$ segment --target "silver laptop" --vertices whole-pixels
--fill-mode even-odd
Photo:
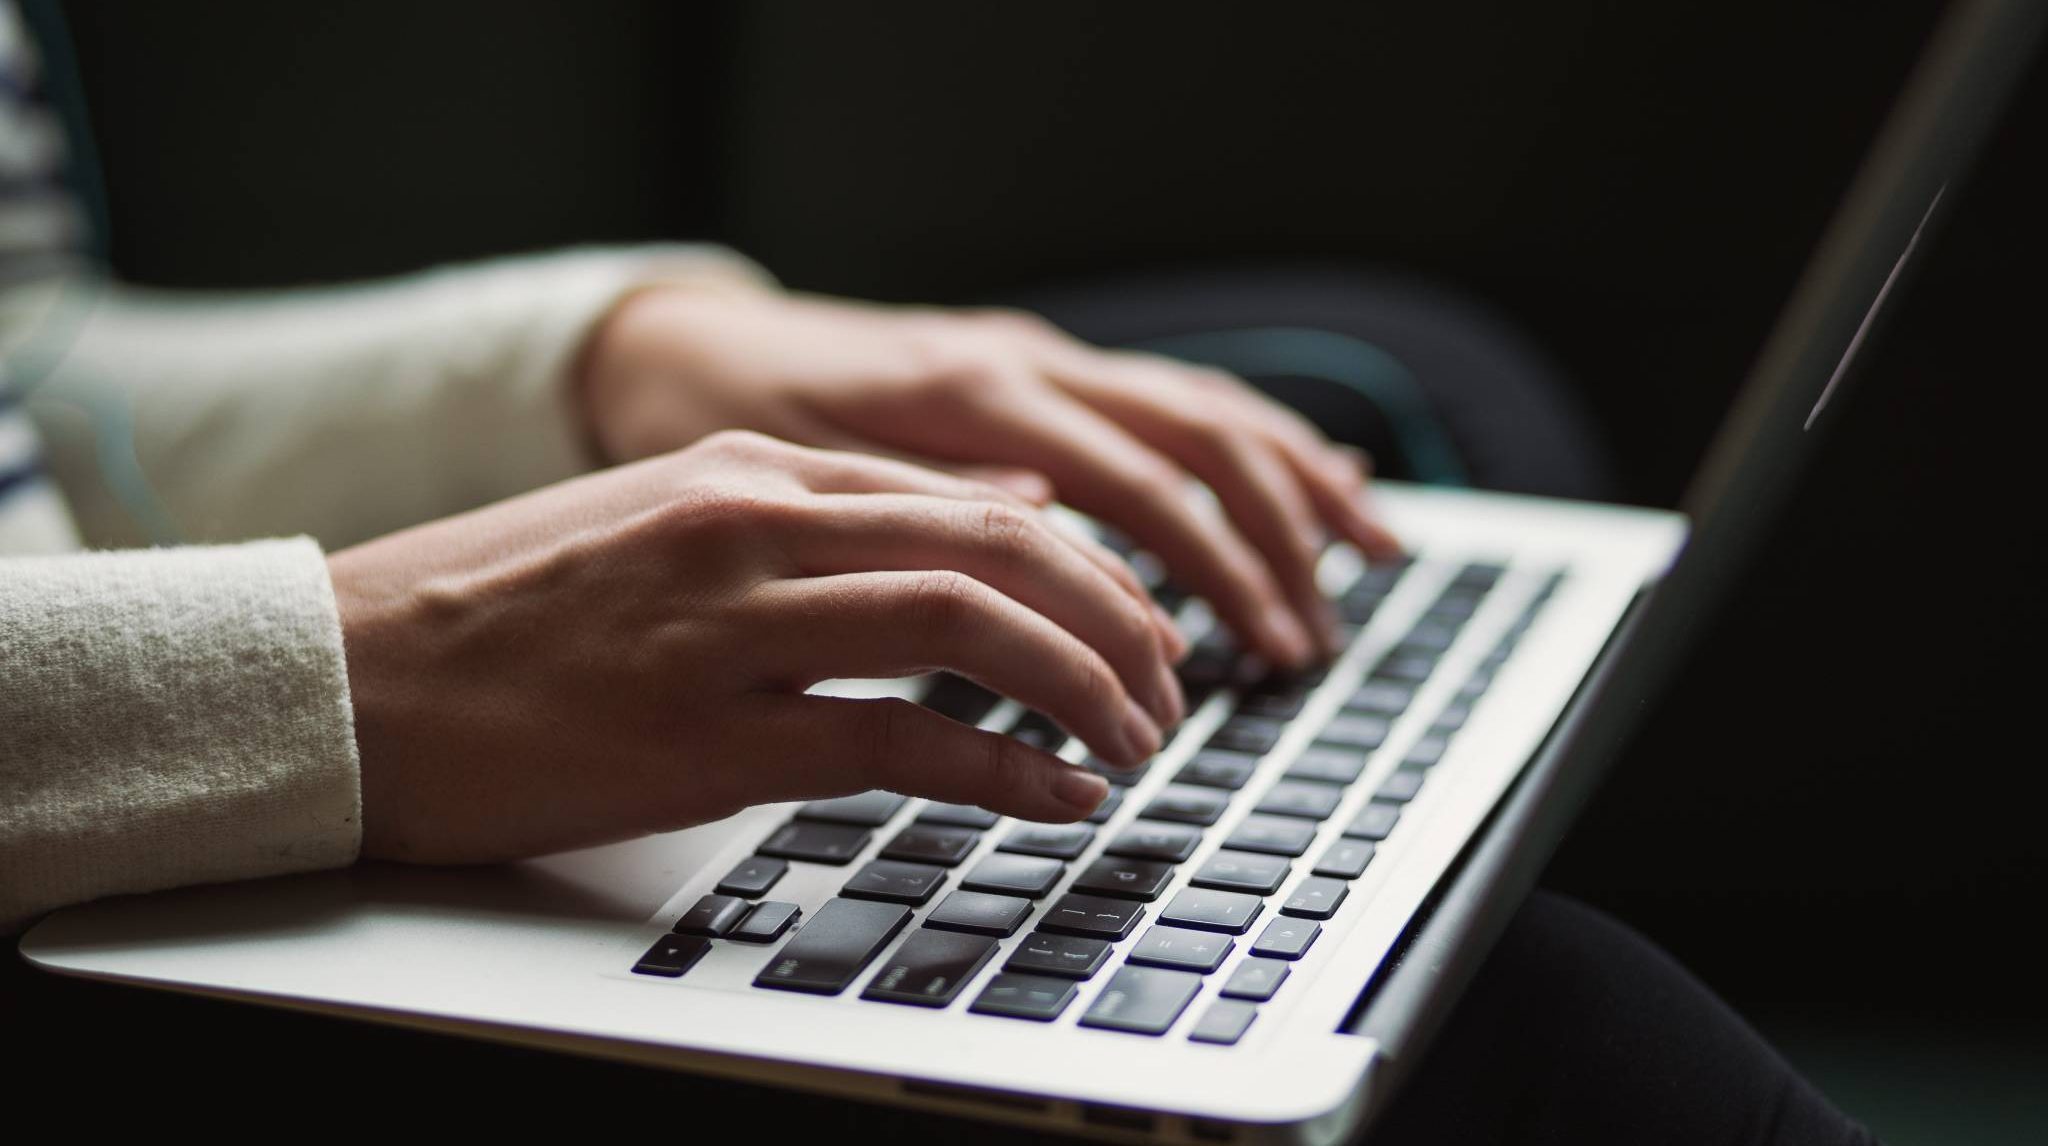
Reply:
[[[485,870],[383,866],[97,902],[52,915],[22,943],[27,958],[52,971],[354,1016],[1109,1138],[1209,1142],[1336,1142],[1371,1120],[1418,1057],[1604,764],[1796,473],[1808,431],[1918,238],[2028,60],[2048,5],[1982,0],[1951,10],[1830,226],[1679,513],[1379,484],[1385,515],[1414,552],[1407,564],[1365,567],[1350,551],[1332,551],[1320,571],[1350,633],[1343,656],[1309,677],[1271,678],[1237,655],[1199,601],[1168,600],[1197,647],[1183,670],[1194,712],[1141,774],[1115,774],[1112,801],[1081,826],[1038,825],[885,793],[754,810],[683,832]],[[906,694],[962,720],[1032,739],[1087,767],[1084,749],[1040,716],[957,678],[833,684],[846,695]]]

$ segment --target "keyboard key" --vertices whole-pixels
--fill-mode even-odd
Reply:
[[[1126,965],[1118,970],[1079,1021],[1080,1026],[1159,1036],[1170,1028],[1202,986],[1202,976],[1186,971]]]
[[[1228,792],[1212,788],[1169,784],[1158,792],[1142,813],[1145,819],[1192,824],[1203,826],[1213,825],[1227,808],[1230,797]]]
[[[655,942],[633,967],[634,973],[671,978],[680,977],[693,967],[712,946],[705,938],[670,934]]]
[[[901,905],[833,897],[824,904],[753,980],[757,987],[833,995],[840,994],[911,918],[911,910]]]
[[[1426,614],[1429,619],[1462,624],[1474,613],[1484,596],[1483,592],[1454,590],[1448,590],[1433,603]]]
[[[1344,706],[1345,711],[1368,713],[1391,717],[1404,712],[1413,698],[1414,688],[1388,681],[1368,681],[1355,690]]]
[[[1252,921],[1263,908],[1263,901],[1257,896],[1236,892],[1188,887],[1177,893],[1160,915],[1160,922],[1180,927],[1242,935],[1249,930]]]
[[[1125,828],[1106,849],[1107,854],[1133,858],[1162,860],[1171,863],[1184,862],[1201,842],[1201,831],[1191,826],[1139,820]]]
[[[1256,1017],[1257,1009],[1253,1003],[1237,1000],[1223,999],[1212,1003],[1188,1034],[1190,1041],[1229,1046],[1238,1042]]]
[[[865,849],[872,838],[871,831],[857,826],[796,820],[781,827],[757,848],[757,852],[763,855],[835,865],[846,865]]]
[[[1078,986],[1073,980],[1005,971],[994,976],[969,1009],[976,1013],[1048,1022],[1058,1017],[1078,993]]]
[[[1206,975],[1215,971],[1235,946],[1234,940],[1213,933],[1161,925],[1155,925],[1147,930],[1127,955],[1127,963],[1178,968]]]
[[[1374,841],[1384,840],[1397,823],[1401,812],[1400,805],[1375,802],[1365,805],[1344,832],[1345,836]]]
[[[1019,824],[1012,828],[999,846],[999,851],[1069,860],[1076,858],[1087,848],[1094,835],[1094,828],[1084,823],[1063,825]]]
[[[914,823],[901,830],[884,848],[880,854],[884,859],[935,864],[947,867],[955,866],[971,853],[980,839],[980,834],[971,829],[940,825]]]
[[[1069,894],[1053,904],[1039,924],[1043,930],[1065,934],[1119,941],[1126,937],[1144,915],[1143,907],[1134,902],[1083,894]]]
[[[923,929],[913,931],[886,960],[861,995],[863,999],[886,1001],[942,1008],[950,1004],[970,979],[987,963],[997,949],[997,941],[984,936]]]
[[[1452,588],[1483,591],[1493,587],[1506,570],[1503,564],[1475,562],[1465,565],[1452,581]]]
[[[1296,716],[1305,705],[1308,697],[1313,692],[1314,684],[1306,681],[1276,678],[1253,686],[1241,700],[1235,714],[1283,720]]]
[[[725,937],[732,941],[755,943],[771,943],[780,938],[801,915],[801,907],[791,902],[765,901],[754,905],[746,915]]]
[[[887,822],[907,801],[907,797],[888,791],[871,791],[850,796],[811,802],[802,806],[795,815],[798,819],[857,825],[865,827],[877,827]]]
[[[1198,753],[1184,765],[1174,779],[1175,784],[1203,786],[1233,791],[1241,788],[1250,777],[1257,766],[1257,758],[1246,754],[1216,750],[1205,750]]]
[[[1418,740],[1411,748],[1403,760],[1402,767],[1424,769],[1432,767],[1439,762],[1448,744],[1448,738],[1440,735],[1428,735]]]
[[[1482,670],[1474,673],[1460,688],[1454,697],[1457,702],[1470,703],[1478,699],[1490,687],[1493,673]]]
[[[1402,639],[1402,647],[1428,653],[1440,654],[1452,647],[1460,631],[1460,627],[1441,620],[1425,618],[1414,626]]]
[[[1219,849],[1190,880],[1193,886],[1264,896],[1275,892],[1291,871],[1291,865],[1284,857]]]
[[[953,674],[937,674],[921,702],[924,707],[962,723],[974,725],[984,719],[1001,698],[996,694],[971,681]]]
[[[728,895],[712,894],[701,897],[671,928],[674,933],[715,938],[725,935],[747,912],[749,905],[745,900]]]
[[[1286,778],[1337,784],[1348,784],[1356,780],[1365,768],[1369,758],[1369,750],[1330,745],[1316,744],[1304,749],[1285,772]]]
[[[1313,840],[1318,826],[1311,822],[1267,816],[1251,815],[1242,820],[1222,846],[1230,849],[1293,857],[1302,855]]]
[[[1219,993],[1224,997],[1260,1001],[1270,1000],[1291,972],[1290,963],[1281,960],[1249,957],[1239,962]]]
[[[1088,770],[1102,777],[1113,787],[1130,787],[1140,782],[1148,773],[1152,763],[1149,759],[1134,768],[1122,768],[1092,755],[1084,759],[1083,764]]]
[[[1328,848],[1313,868],[1313,874],[1320,876],[1347,880],[1356,878],[1363,873],[1373,858],[1376,850],[1373,843],[1361,840],[1341,839]]]
[[[1332,746],[1369,751],[1378,747],[1384,742],[1390,728],[1390,718],[1374,714],[1345,712],[1337,715],[1317,734],[1316,741],[1319,745]]]
[[[744,898],[755,898],[768,892],[788,870],[788,862],[782,859],[756,855],[741,860],[719,883],[715,889],[719,894]]]
[[[945,881],[945,870],[934,866],[887,860],[876,860],[864,865],[842,888],[840,894],[848,897],[906,904],[914,906],[926,903]]]
[[[1413,799],[1422,787],[1427,775],[1423,771],[1403,768],[1389,776],[1374,795],[1373,800],[1397,803],[1404,803]]]
[[[1253,954],[1257,956],[1292,960],[1300,959],[1320,934],[1320,924],[1306,919],[1280,917],[1268,924],[1252,947]]]
[[[1000,817],[995,813],[975,806],[939,803],[930,803],[916,817],[917,822],[961,827],[983,830],[994,826]]]
[[[1339,879],[1310,876],[1296,885],[1280,909],[1284,915],[1317,920],[1326,920],[1332,917],[1348,893],[1348,884]]]
[[[1125,796],[1126,788],[1111,786],[1103,800],[1085,820],[1088,824],[1100,825],[1106,823],[1120,807]]]
[[[1283,779],[1272,786],[1261,799],[1255,810],[1260,813],[1320,821],[1328,817],[1342,800],[1345,790],[1334,785],[1315,782]]]
[[[1009,731],[1010,735],[1027,744],[1047,752],[1057,752],[1069,738],[1066,732],[1045,714],[1027,710]]]
[[[1037,899],[1050,892],[1065,872],[1065,865],[1057,860],[1042,857],[997,853],[987,857],[974,867],[961,882],[961,887],[967,890]]]
[[[956,890],[948,895],[924,920],[924,927],[1006,937],[1014,933],[1032,911],[1032,902],[1025,898],[962,890]]]
[[[1461,729],[1470,718],[1471,708],[1470,703],[1456,703],[1446,706],[1429,729],[1433,735],[1446,735]]]
[[[1112,949],[1110,942],[1102,939],[1059,935],[1036,930],[1020,942],[1004,966],[1005,971],[1052,975],[1081,980],[1089,979],[1106,963]]]
[[[1237,716],[1231,718],[1212,735],[1206,747],[1262,755],[1271,750],[1287,727],[1284,721],[1248,716]]]
[[[1134,859],[1118,856],[1106,856],[1092,863],[1075,881],[1071,888],[1076,891],[1144,902],[1155,900],[1174,876],[1175,866],[1164,862]]]

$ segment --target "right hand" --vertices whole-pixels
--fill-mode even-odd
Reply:
[[[885,459],[799,447],[749,433],[720,433],[674,454],[595,474],[331,555],[361,756],[364,856],[420,862],[492,862],[708,823],[755,804],[887,789],[1040,821],[1077,821],[1107,795],[1103,779],[1004,735],[979,731],[900,700],[855,700],[806,695],[808,686],[833,677],[891,677],[947,668],[1045,713],[1114,765],[1133,766],[1154,753],[1185,705],[1170,667],[1186,647],[1122,561],[1094,542],[1054,527],[1030,502],[997,487]]]

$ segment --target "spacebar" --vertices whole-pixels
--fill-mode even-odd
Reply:
[[[835,897],[824,904],[756,977],[753,984],[759,987],[833,995],[841,993],[911,918],[911,910],[903,905]]]

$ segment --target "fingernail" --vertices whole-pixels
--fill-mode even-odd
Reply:
[[[1102,778],[1078,766],[1068,765],[1063,767],[1061,773],[1053,783],[1053,793],[1058,800],[1084,814],[1092,812],[1099,807],[1108,794],[1108,783]]]
[[[1264,623],[1269,639],[1279,648],[1285,667],[1298,668],[1307,662],[1313,653],[1312,641],[1299,618],[1284,606],[1276,605],[1265,612]]]
[[[1167,707],[1167,712],[1163,722],[1167,727],[1176,725],[1186,717],[1186,704],[1184,694],[1176,674],[1167,667],[1162,665],[1158,671],[1159,679],[1157,688]]]
[[[1189,646],[1186,638],[1179,630],[1173,617],[1157,604],[1153,603],[1151,607],[1156,625],[1166,643],[1166,650],[1168,657],[1176,662],[1186,655]]]
[[[1161,745],[1162,739],[1158,724],[1133,700],[1127,702],[1125,717],[1120,730],[1130,763],[1133,767],[1156,753]]]

